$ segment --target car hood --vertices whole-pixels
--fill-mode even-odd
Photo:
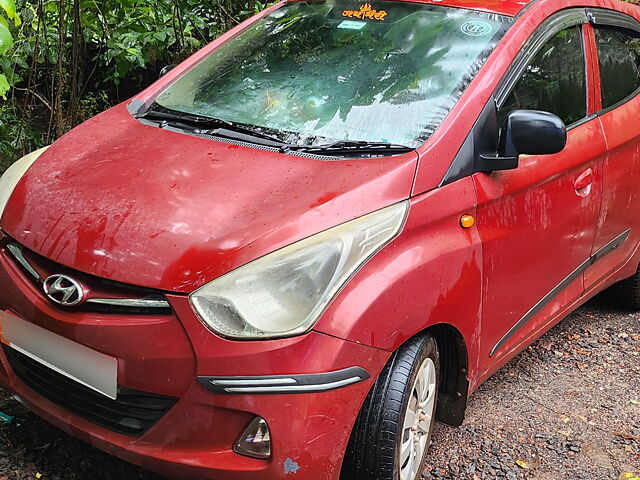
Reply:
[[[287,155],[195,137],[142,124],[128,113],[125,105],[120,105],[84,123],[53,144],[31,167],[17,185],[0,222],[0,227],[9,235],[32,251],[70,268],[115,281],[163,290],[188,293],[219,276],[258,257],[313,234],[409,197],[417,162],[417,153],[379,159],[331,161]]]

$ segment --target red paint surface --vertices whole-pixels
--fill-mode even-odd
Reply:
[[[438,190],[412,199],[409,217],[401,235],[363,267],[355,278],[348,284],[317,325],[315,329],[343,338],[392,351],[428,325],[440,323],[449,323],[459,330],[467,341],[470,359],[477,357],[477,343],[480,333],[480,291],[478,287],[481,280],[482,258],[481,247],[477,229],[463,229],[458,225],[461,215],[476,215],[476,197],[472,178],[466,178]]]
[[[165,290],[188,293],[240,265],[320,231],[407,198],[410,192],[416,165],[416,154],[369,161],[324,161],[267,152],[245,147],[233,148],[227,144],[166,131],[139,123],[120,105],[90,120],[55,143],[27,173],[16,189],[2,219],[2,228],[15,239],[32,250],[56,262],[93,275],[132,284]]]
[[[597,50],[594,29],[591,24],[585,24],[583,27],[584,48],[587,53],[587,60],[588,98],[588,114],[594,114],[598,112],[602,109],[602,100],[601,93],[600,73],[597,55]]]
[[[596,284],[613,269],[617,267],[632,255],[635,247],[640,241],[640,230],[637,226],[640,201],[640,139],[638,135],[638,114],[640,107],[640,96],[631,101],[599,117],[598,120],[601,126],[608,149],[607,155],[601,160],[600,167],[603,173],[602,183],[603,187],[602,205],[597,223],[598,229],[594,244],[594,251],[601,248],[622,232],[631,228],[629,239],[623,245],[594,265],[587,271],[586,280],[588,285]]]
[[[518,169],[489,175],[480,173],[473,176],[478,192],[478,209],[477,222],[483,246],[483,323],[487,326],[482,332],[481,364],[486,369],[498,360],[488,355],[504,334],[542,298],[591,256],[602,192],[602,175],[599,164],[606,151],[599,122],[595,119],[569,132],[567,148],[558,155],[522,157]],[[584,292],[581,275],[566,288],[507,343],[507,347],[520,344],[529,332],[546,323],[551,316]],[[594,179],[588,194],[582,196],[576,189],[576,181],[591,168]]]
[[[1,229],[34,251],[69,268],[108,279],[167,291],[173,315],[152,317],[65,312],[54,308],[7,257],[0,254],[0,306],[49,330],[119,359],[119,381],[123,386],[180,397],[178,404],[141,438],[124,437],[91,424],[48,402],[21,384],[0,352],[0,382],[39,414],[66,431],[120,457],[176,478],[249,479],[282,480],[287,458],[300,465],[294,478],[337,480],[351,429],[368,390],[393,351],[408,339],[434,324],[447,323],[461,333],[467,350],[470,390],[579,304],[612,283],[634,273],[638,265],[640,153],[639,98],[571,130],[566,150],[554,156],[523,157],[518,170],[474,175],[441,188],[437,188],[476,119],[524,42],[547,16],[570,6],[615,8],[639,18],[637,7],[606,0],[539,0],[518,20],[433,137],[415,153],[385,159],[327,162],[267,152],[169,132],[137,123],[121,105],[87,122],[58,141],[34,165],[19,184],[0,222]],[[407,198],[411,203],[406,225],[398,237],[360,269],[331,304],[310,334],[283,340],[240,342],[221,339],[202,326],[191,310],[186,293],[241,265],[312,234]],[[372,374],[368,381],[324,394],[227,396],[212,394],[196,382],[197,375],[271,375],[327,372],[358,365]],[[488,356],[495,343],[538,301],[589,256],[629,227],[633,229],[626,243],[567,286],[493,357]],[[255,414],[268,419],[274,444],[274,457],[268,461],[248,459],[232,452],[233,443]],[[235,28],[179,66],[138,97],[150,103],[162,87],[256,19]],[[592,29],[587,25],[585,46],[588,56],[589,112],[602,108]],[[528,2],[449,0],[442,4],[514,15]],[[461,229],[458,218],[466,214],[477,218],[474,228]]]
[[[182,479],[254,479],[257,474],[266,479],[282,478],[284,461],[291,457],[301,467],[296,477],[305,480],[315,480],[322,471],[326,478],[336,478],[355,418],[368,390],[390,356],[388,352],[314,332],[304,336],[284,340],[237,343],[214,336],[194,317],[186,296],[168,295],[175,315],[128,318],[122,315],[61,312],[50,304],[15,265],[2,254],[0,261],[0,305],[9,305],[12,312],[58,334],[119,359],[118,374],[119,384],[149,392],[180,397],[178,404],[144,435],[137,437],[121,435],[97,426],[70,413],[34,393],[14,376],[4,354],[0,352],[0,382],[6,390],[19,396],[29,408],[61,429],[86,441],[99,448],[162,474]],[[296,395],[215,395],[196,382],[196,376],[300,374],[341,370],[355,365],[366,365],[372,379],[353,386],[327,393]],[[233,453],[232,448],[238,436],[256,414],[268,419],[273,438],[273,458],[268,461],[253,460]]]
[[[500,14],[508,16],[514,16],[521,12],[532,0],[484,0],[480,1],[474,0],[418,0],[418,3],[423,3],[461,8]],[[413,2],[416,0],[396,0],[399,1],[408,1]]]

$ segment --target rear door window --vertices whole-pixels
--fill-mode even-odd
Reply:
[[[587,114],[586,69],[582,37],[580,27],[576,26],[562,31],[549,40],[535,56],[526,68],[520,79],[507,98],[500,110],[501,121],[511,111],[519,109],[527,109],[547,111],[560,117],[566,125],[570,125],[584,118]]]
[[[624,100],[629,97],[640,88],[640,40],[636,34],[627,30],[612,28],[598,27],[596,31],[596,39],[600,69],[603,108],[608,108]]]

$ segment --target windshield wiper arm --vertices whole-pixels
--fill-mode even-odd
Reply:
[[[334,153],[341,154],[353,152],[354,153],[392,153],[402,153],[414,150],[412,147],[384,142],[354,141],[338,141],[330,143],[315,145],[296,145],[288,147],[289,150],[300,151],[311,153]]]
[[[215,122],[216,125],[230,125],[230,122],[220,119],[215,119],[179,112],[163,111],[151,109],[135,117],[138,119],[155,120],[171,122],[181,122],[189,124],[193,126],[205,126],[210,125]]]
[[[222,119],[210,117],[204,117],[196,115],[179,112],[152,110],[148,110],[147,112],[136,117],[137,119],[156,120],[165,122],[169,125],[184,128],[195,129],[197,133],[219,136],[226,138],[278,148],[288,148],[288,144],[275,137],[270,135],[240,124]]]
[[[338,155],[363,153],[376,154],[404,153],[414,150],[411,147],[383,142],[355,141],[344,140],[323,144],[314,145],[292,144],[283,141],[276,137],[245,125],[213,117],[208,117],[176,111],[162,107],[152,108],[135,118],[161,122],[174,127],[190,129],[196,133],[220,137],[279,149],[282,153],[303,152],[322,155]]]
[[[223,137],[225,138],[277,148],[283,150],[289,147],[289,144],[267,134],[237,125],[234,124],[223,128],[212,129],[212,130],[202,132],[210,135]]]

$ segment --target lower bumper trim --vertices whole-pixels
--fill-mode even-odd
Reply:
[[[139,436],[144,433],[170,410],[178,399],[171,397],[120,387],[115,400],[108,398],[92,389],[81,384],[34,360],[9,346],[3,344],[2,348],[16,376],[28,387],[49,401],[94,424],[120,434],[130,436]]]
[[[198,377],[198,381],[209,390],[215,393],[226,394],[280,394],[315,393],[333,390],[364,381],[370,377],[369,373],[363,368],[355,366],[341,370],[327,373],[296,375],[219,377],[202,376]]]

